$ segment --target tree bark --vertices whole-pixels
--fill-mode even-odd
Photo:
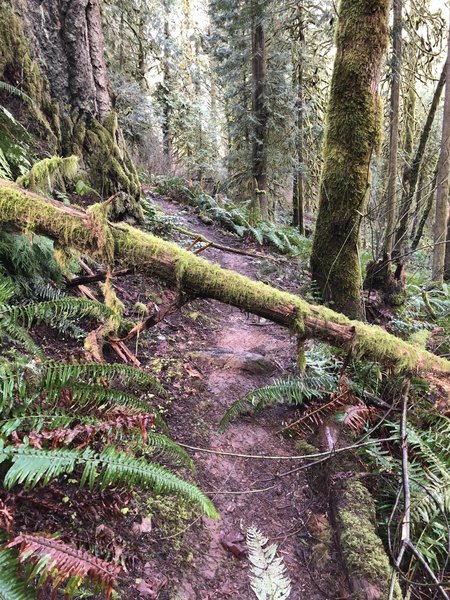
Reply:
[[[148,276],[158,278],[168,284],[176,287],[189,296],[216,299],[270,320],[288,328],[293,332],[304,337],[314,338],[352,351],[355,356],[367,356],[380,361],[394,369],[416,371],[427,377],[434,373],[441,376],[450,375],[450,362],[434,355],[395,337],[378,327],[352,320],[323,306],[311,305],[300,297],[274,288],[213,264],[175,245],[125,224],[113,224],[99,220],[99,215],[104,213],[105,205],[97,205],[87,213],[66,206],[23,189],[8,181],[0,180],[0,225],[5,228],[12,228],[47,236],[63,247],[76,249],[95,258],[105,260],[113,253],[116,261],[124,268],[130,268]]]
[[[446,65],[446,78],[442,135],[440,154],[438,168],[435,218],[434,229],[434,245],[432,275],[433,282],[437,285],[442,285],[444,276],[445,260],[445,252],[447,229],[449,190],[450,160],[450,29],[449,27],[448,44],[448,51]]]
[[[294,82],[297,87],[297,101],[296,105],[297,119],[296,146],[296,157],[297,163],[293,179],[293,224],[299,231],[302,236],[305,233],[304,222],[304,141],[303,122],[304,118],[303,114],[304,108],[304,60],[303,53],[304,31],[302,8],[302,4],[300,1],[298,9],[298,35],[301,42],[301,47],[294,61]]]
[[[254,121],[254,127],[252,145],[252,174],[254,181],[254,220],[269,220],[269,206],[267,194],[267,152],[266,145],[268,116],[266,102],[266,85],[267,63],[265,34],[263,24],[263,6],[260,0],[254,0],[252,19],[252,68],[253,90],[252,110]]]
[[[377,90],[388,41],[388,20],[389,0],[341,0],[337,36],[337,51],[334,66],[328,111],[319,209],[311,258],[312,275],[320,287],[324,300],[333,303],[333,307],[353,318],[363,318],[361,274],[359,258],[359,232],[361,217],[366,210],[371,156],[378,148],[380,140],[380,104]]]
[[[6,64],[0,64],[0,76],[6,81],[25,90],[35,103],[42,106],[42,116],[47,122],[47,135],[38,136],[53,139],[51,152],[64,156],[76,153],[82,161],[82,166],[90,173],[90,184],[102,194],[109,196],[120,190],[127,195],[127,201],[122,203],[122,211],[118,210],[118,215],[132,214],[139,219],[140,184],[138,176],[125,147],[114,112],[104,55],[104,43],[100,10],[98,0],[43,0],[39,2],[32,0],[0,0],[3,17],[16,20],[14,35],[0,32],[0,44],[8,57]],[[48,82],[45,98],[38,85],[39,80]],[[20,52],[8,52],[15,44]]]
[[[450,279],[450,213],[447,222],[446,244],[445,255],[444,272],[443,276],[445,281],[449,281]]]
[[[392,75],[390,107],[390,136],[388,170],[388,182],[386,198],[386,212],[387,216],[386,225],[386,237],[384,251],[387,257],[390,258],[394,247],[394,236],[396,217],[397,180],[398,160],[399,134],[400,104],[400,92],[402,57],[402,0],[394,0],[393,5],[394,14],[393,29]]]
[[[405,170],[403,182],[403,192],[400,210],[400,218],[399,227],[396,234],[396,246],[402,243],[407,232],[411,204],[416,193],[420,173],[426,148],[430,135],[437,110],[445,83],[446,69],[444,66],[437,84],[424,127],[422,131],[416,153],[413,160],[410,168]]]

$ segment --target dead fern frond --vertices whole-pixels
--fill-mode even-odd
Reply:
[[[256,527],[252,526],[247,530],[246,541],[248,549],[248,557],[251,564],[250,571],[250,585],[258,600],[287,600],[291,592],[291,583],[288,577],[285,575],[286,567],[282,558],[277,556],[277,546],[274,544],[269,545],[268,540]]]
[[[373,407],[368,407],[365,403],[346,407],[342,416],[342,423],[356,434],[361,434],[368,421],[372,420],[376,411]]]
[[[114,586],[120,571],[120,567],[95,557],[88,552],[75,548],[56,539],[44,536],[24,533],[19,535],[8,544],[7,548],[19,547],[19,558],[21,563],[31,560],[34,564],[33,575],[39,577],[40,581],[50,585],[52,589],[52,598],[56,598],[58,590],[64,585],[66,594],[73,593],[86,578],[104,589],[106,599],[110,598]]]
[[[323,423],[325,419],[331,415],[336,414],[337,419],[344,425],[356,433],[360,433],[369,419],[373,418],[375,412],[375,408],[370,408],[364,403],[358,397],[350,387],[346,376],[341,376],[337,392],[333,394],[326,404],[315,402],[306,409],[298,419],[288,425],[285,429],[293,431],[303,436],[312,434]]]

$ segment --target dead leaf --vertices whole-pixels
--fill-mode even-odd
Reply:
[[[247,548],[245,544],[245,540],[244,536],[240,533],[221,534],[220,541],[221,545],[228,551],[238,558],[243,558],[247,556],[248,552]]]

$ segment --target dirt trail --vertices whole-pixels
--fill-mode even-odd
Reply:
[[[187,542],[194,548],[200,548],[194,557],[193,565],[186,570],[173,600],[256,599],[249,585],[248,560],[235,556],[243,547],[241,534],[251,525],[257,526],[272,542],[276,542],[287,567],[287,574],[292,582],[291,600],[335,599],[346,596],[339,590],[342,586],[332,541],[325,548],[331,558],[318,560],[318,532],[311,524],[323,521],[324,511],[322,503],[309,487],[305,471],[284,475],[299,465],[293,460],[259,460],[199,452],[194,452],[199,485],[211,494],[221,515],[219,523],[203,518],[203,527],[190,530]],[[278,433],[282,423],[291,414],[288,409],[273,409],[253,420],[247,417],[238,418],[222,435],[217,433],[218,423],[229,405],[250,390],[268,383],[275,375],[291,370],[294,363],[295,341],[288,338],[285,331],[273,324],[261,321],[228,306],[209,301],[197,301],[196,308],[213,317],[216,325],[198,353],[192,353],[194,363],[207,381],[203,401],[191,407],[197,418],[197,428],[191,434],[190,444],[230,453],[276,456],[297,454],[293,442]],[[165,213],[176,214],[182,225],[216,242],[232,246],[240,241],[203,224],[196,215],[166,200],[157,199]],[[257,275],[259,261],[246,257],[208,249],[204,257],[252,277]],[[224,547],[224,541],[235,541],[234,553]],[[186,431],[182,432],[178,440],[186,442]],[[173,434],[177,439],[177,417]],[[189,408],[183,407],[184,418]]]

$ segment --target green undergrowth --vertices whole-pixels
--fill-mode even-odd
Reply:
[[[75,563],[81,574],[85,565],[95,559],[86,551],[63,543],[48,532],[23,532],[23,524],[16,523],[12,504],[17,493],[24,489],[39,496],[43,487],[62,482],[69,502],[74,484],[99,492],[127,487],[149,491],[157,497],[160,523],[169,515],[173,523],[181,523],[192,514],[205,514],[214,519],[217,514],[212,502],[194,485],[159,463],[162,456],[165,464],[192,470],[193,464],[187,452],[158,430],[163,425],[156,404],[167,396],[167,392],[155,378],[142,370],[124,365],[70,360],[50,360],[32,333],[39,324],[60,334],[64,328],[64,323],[81,321],[86,318],[103,323],[114,316],[113,310],[100,303],[81,298],[63,297],[40,302],[14,302],[15,290],[11,277],[2,274],[0,278],[0,335],[2,355],[0,362],[0,534],[8,539],[10,549],[0,549],[0,596],[17,600],[36,598],[42,588],[48,586],[56,593],[58,589],[64,590],[65,597],[70,598],[85,578],[97,583],[106,590],[114,586],[120,570],[115,565],[96,558],[95,566],[79,578],[67,565]],[[168,495],[169,514],[162,497]],[[19,569],[19,559],[26,567]],[[17,595],[9,595],[12,588]]]
[[[282,222],[261,222],[254,226],[250,225],[250,206],[245,203],[238,205],[225,196],[220,194],[214,197],[204,192],[200,186],[192,184],[180,177],[155,177],[154,182],[156,192],[161,195],[196,208],[200,214],[225,229],[241,237],[247,237],[262,245],[270,246],[282,254],[291,255],[298,255],[305,258],[309,255],[312,243],[294,228]]]

